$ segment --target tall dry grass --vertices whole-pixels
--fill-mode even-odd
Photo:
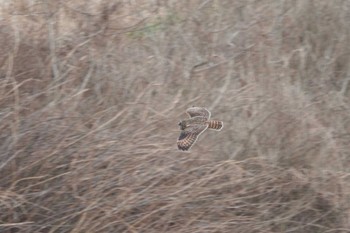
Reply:
[[[131,232],[243,232],[247,233],[260,232],[350,232],[350,144],[349,76],[350,72],[350,5],[348,1],[285,1],[153,1],[32,1],[19,0],[1,3],[0,32],[0,175],[0,232]],[[185,117],[184,110],[191,105],[205,106],[212,111],[212,116],[226,123],[222,132],[206,132],[188,154],[176,150],[176,140],[179,134],[177,122]]]

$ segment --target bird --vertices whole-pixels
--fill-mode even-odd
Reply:
[[[185,120],[180,121],[178,124],[180,126],[181,132],[177,142],[178,149],[184,151],[188,151],[194,144],[198,138],[200,134],[202,134],[207,128],[219,131],[223,128],[223,122],[216,120],[210,120],[211,115],[210,111],[203,107],[194,107],[194,106],[187,109],[186,112],[190,118]]]

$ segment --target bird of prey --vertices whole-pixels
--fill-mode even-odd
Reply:
[[[211,113],[206,108],[202,107],[190,107],[186,111],[190,118],[179,122],[179,125],[181,129],[181,132],[177,142],[178,150],[186,151],[190,149],[196,141],[200,134],[204,132],[207,128],[219,131],[223,128],[223,122],[215,120],[210,120]]]

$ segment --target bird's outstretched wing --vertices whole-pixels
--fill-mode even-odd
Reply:
[[[185,151],[189,150],[196,141],[197,140],[199,135],[206,130],[208,126],[206,125],[196,125],[188,127],[184,130],[182,130],[177,142],[178,149],[181,150]]]
[[[189,116],[190,118],[194,117],[199,116],[206,118],[208,121],[211,115],[210,110],[209,112],[206,108],[202,107],[191,107],[186,110],[186,112]]]

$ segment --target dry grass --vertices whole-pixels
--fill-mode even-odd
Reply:
[[[329,233],[350,232],[350,84],[350,5],[348,1],[265,0],[261,1],[93,1],[61,0],[33,1],[19,0],[1,4],[0,33],[0,175],[0,232],[126,232],[189,232],[193,233],[244,232],[325,232]],[[179,133],[177,122],[185,117],[184,110],[191,105],[205,106],[211,110],[214,117],[225,122],[224,131],[205,133],[188,154],[178,151],[175,143]]]

